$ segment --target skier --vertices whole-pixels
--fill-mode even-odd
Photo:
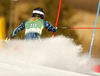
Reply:
[[[24,23],[20,23],[22,24],[15,29],[14,30],[12,33],[11,35],[10,33],[10,36],[6,38],[6,40],[13,39],[17,33],[23,30],[24,28],[25,30],[25,37],[23,37],[27,40],[28,39],[41,39],[41,36],[43,28],[49,29],[47,30],[50,31],[55,32],[58,30],[56,28],[52,26],[49,22],[44,20],[44,10],[42,8],[38,7],[39,8],[35,8],[32,13],[32,18],[28,19],[29,20],[22,22]]]

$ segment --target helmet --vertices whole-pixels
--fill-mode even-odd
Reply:
[[[44,19],[44,10],[42,8],[38,7],[39,8],[35,8],[32,13],[32,17],[41,17],[41,19]]]

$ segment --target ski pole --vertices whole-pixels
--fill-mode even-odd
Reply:
[[[57,27],[57,29],[100,29],[100,27]]]

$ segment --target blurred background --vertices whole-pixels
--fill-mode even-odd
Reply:
[[[0,0],[0,39],[4,39],[10,35],[15,28],[19,26],[22,22],[32,17],[32,12],[34,8],[39,7],[43,8],[45,11],[45,20],[50,22],[54,27],[55,25],[56,20],[59,4],[59,0]],[[62,4],[61,9],[60,16],[58,24],[58,27],[94,27],[96,16],[99,0],[62,0]],[[58,29],[57,34],[56,32],[55,36],[59,35],[63,35],[67,37],[72,38],[76,43],[77,44],[81,44],[83,48],[82,54],[83,53],[88,53],[90,48],[91,41],[93,32],[93,29]],[[96,58],[100,58],[100,45],[99,47],[100,39],[100,29],[96,29],[94,40],[92,52],[92,57]],[[43,31],[42,38],[51,37],[53,33],[51,32],[47,32],[47,31],[45,28]],[[24,37],[24,30],[17,34],[15,38],[18,39],[23,39]],[[100,27],[100,16],[99,14],[97,25],[97,27]],[[3,31],[4,30],[6,31]]]

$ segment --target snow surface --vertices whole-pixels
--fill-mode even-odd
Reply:
[[[51,38],[47,38],[43,39],[40,41],[33,41],[15,40],[11,41],[4,44],[3,43],[3,47],[0,51],[0,76],[5,76],[9,75],[20,76],[24,75],[25,76],[29,76],[33,75],[38,76],[64,76],[68,75],[69,76],[81,76],[83,74],[88,74],[82,76],[90,76],[93,71],[93,67],[96,62],[94,59],[88,60],[88,55],[80,55],[80,53],[83,49],[81,45],[76,45],[73,39],[67,38],[63,36],[56,36],[58,37]]]

